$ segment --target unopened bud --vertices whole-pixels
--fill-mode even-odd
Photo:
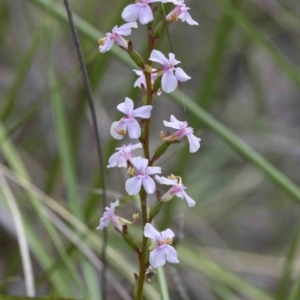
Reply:
[[[128,53],[132,59],[137,65],[140,69],[144,69],[145,64],[144,63],[142,56],[133,48],[132,43],[130,40],[128,43]]]
[[[157,24],[157,25],[154,30],[154,34],[153,35],[155,39],[158,39],[161,35],[165,27],[165,21],[163,20],[161,21]]]
[[[122,235],[127,244],[137,253],[141,252],[140,251],[136,241],[133,237],[128,231],[128,229],[127,225],[125,225],[123,226]]]
[[[152,207],[149,214],[149,222],[151,222],[157,215],[160,211],[161,208],[163,204],[163,202],[159,201],[157,201]]]

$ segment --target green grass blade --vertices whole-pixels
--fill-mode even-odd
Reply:
[[[2,111],[0,115],[0,120],[5,121],[11,112],[14,106],[16,99],[17,96],[20,91],[20,90],[28,72],[31,65],[31,63],[40,45],[40,31],[38,30],[34,35],[29,49],[24,56],[20,63],[20,65],[17,71],[15,72],[16,76],[14,79],[13,83],[8,92],[6,96],[6,99],[2,109]]]
[[[70,274],[72,279],[76,282],[78,288],[85,294],[85,291],[82,285],[82,281],[79,277],[73,263],[68,256],[57,234],[55,229],[49,221],[45,218],[44,214],[46,213],[43,207],[39,201],[35,196],[28,192],[28,197],[32,205],[45,228],[49,236],[53,242],[60,255],[63,257],[63,261]],[[6,133],[4,127],[0,124],[0,149],[4,157],[13,170],[23,178],[30,182],[30,178],[23,163],[14,147],[6,137]],[[36,226],[32,225],[32,229]],[[67,296],[71,296],[69,293]]]
[[[223,11],[227,13],[251,39],[255,42],[261,45],[269,55],[276,65],[281,68],[296,85],[300,88],[300,73],[299,69],[295,68],[291,62],[279,52],[276,49],[262,33],[255,28],[237,8],[232,5],[229,1],[221,0],[214,0],[219,4]]]
[[[251,299],[256,300],[272,300],[272,297],[271,297],[259,289],[255,287],[243,280],[237,276],[226,270],[213,261],[203,253],[197,249],[197,251],[188,249],[185,247],[180,247],[178,252],[180,256],[181,262],[185,264],[190,268],[195,269],[204,273],[211,278],[240,293]]]
[[[229,43],[230,39],[230,35],[232,28],[233,22],[230,16],[229,17],[226,11],[216,26],[214,37],[213,46],[211,50],[208,58],[208,62],[204,72],[204,76],[201,78],[200,89],[196,100],[200,106],[206,109],[209,107],[216,83],[218,77],[220,73],[220,69],[222,65],[223,59]],[[235,6],[241,1],[239,0],[231,0],[232,5]]]
[[[292,242],[288,250],[288,252],[286,262],[284,266],[282,278],[278,284],[278,290],[276,294],[276,300],[286,299],[288,294],[289,287],[290,281],[295,259],[296,259],[299,242],[300,236],[300,225],[297,226],[299,227],[295,229],[295,232],[293,237]]]
[[[169,300],[170,298],[169,296],[167,283],[164,270],[163,267],[160,267],[156,269],[158,281],[159,286],[160,290],[161,299],[165,300]]]

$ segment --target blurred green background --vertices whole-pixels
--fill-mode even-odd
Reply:
[[[180,21],[168,25],[176,58],[181,61],[180,65],[192,79],[182,85],[183,99],[180,92],[155,97],[151,133],[151,154],[160,143],[158,135],[171,113],[181,120],[187,120],[201,139],[201,149],[195,154],[190,154],[185,140],[175,145],[156,163],[163,168],[164,177],[171,173],[182,176],[187,192],[198,204],[191,209],[178,198],[165,205],[156,222],[157,229],[171,228],[179,238],[176,244],[180,265],[166,265],[151,285],[147,283],[145,297],[149,299],[260,300],[300,300],[299,245],[300,163],[300,68],[300,5],[298,0],[185,0],[199,26],[190,26]],[[94,135],[86,95],[72,38],[62,1],[40,0],[1,0],[0,5],[0,220],[0,294],[26,295],[25,283],[15,224],[19,211],[28,244],[37,294],[80,299],[101,299],[100,284],[101,262],[99,258],[102,242],[101,232],[95,231],[102,213],[102,191]],[[141,91],[132,87],[137,77],[132,71],[134,64],[115,44],[109,53],[99,54],[97,40],[117,24],[122,26],[121,11],[133,1],[101,0],[73,1],[69,2],[73,10],[92,87],[106,164],[109,157],[122,143],[112,139],[109,133],[111,123],[119,118],[116,107],[126,96],[132,98],[137,106],[141,105]],[[108,250],[108,299],[132,299],[133,273],[138,271],[137,259],[116,231],[110,226]],[[139,209],[138,200],[125,196],[126,169],[109,169],[105,174],[109,202],[121,199],[118,214],[129,219]],[[147,49],[146,28],[140,25],[130,37],[135,48],[145,56]],[[170,43],[164,33],[155,47],[166,54],[170,51]],[[129,229],[141,240],[140,222]]]

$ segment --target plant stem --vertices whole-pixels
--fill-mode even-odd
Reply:
[[[143,294],[143,289],[145,278],[145,274],[146,270],[145,268],[147,260],[147,253],[148,253],[147,249],[148,239],[143,235],[141,252],[139,258],[140,269],[137,289],[136,300],[142,300]],[[149,149],[150,133],[150,118],[145,121],[145,135],[144,144],[143,148],[145,157],[150,162],[150,153]],[[143,229],[144,231],[144,227],[148,221],[147,208],[147,195],[143,189],[142,189],[140,193],[142,215]],[[153,98],[152,92],[151,73],[145,71],[144,74],[145,74],[147,95],[147,105],[151,105]],[[152,22],[148,27],[148,59],[147,63],[150,68],[152,63],[149,59],[151,53],[154,47],[154,41],[152,31]]]

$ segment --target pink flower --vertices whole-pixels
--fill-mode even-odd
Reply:
[[[156,244],[150,247],[150,258],[149,256],[150,263],[153,268],[156,268],[164,265],[167,261],[171,263],[179,263],[178,256],[176,250],[171,246],[174,235],[175,236],[173,231],[169,229],[164,230],[166,231],[158,232],[150,223],[146,223],[144,230],[144,236],[154,240]]]
[[[166,20],[169,22],[177,21],[178,19],[178,18],[186,22],[190,25],[199,25],[196,21],[195,22],[187,11],[191,9],[184,4],[184,0],[176,0],[174,1],[168,1],[166,2],[171,2],[176,5],[178,5],[166,16]]]
[[[125,102],[121,103],[117,106],[117,109],[126,115],[119,121],[117,121],[112,123],[110,132],[113,138],[120,140],[124,137],[128,128],[128,134],[131,139],[136,139],[140,137],[141,133],[141,129],[139,123],[135,120],[136,116],[144,119],[148,119],[150,117],[150,113],[152,109],[152,105],[146,105],[141,107],[134,110],[134,104],[131,99],[126,97]]]
[[[159,70],[163,73],[161,85],[162,85],[162,90],[167,93],[173,92],[177,87],[178,85],[178,81],[183,82],[187,81],[191,78],[184,72],[182,68],[177,67],[175,66],[181,62],[175,59],[175,55],[173,53],[169,53],[169,59],[166,58],[160,51],[154,50],[151,53],[149,60],[162,64],[164,66]]]
[[[128,146],[124,145],[121,147],[116,148],[117,152],[112,155],[109,159],[109,163],[107,167],[109,168],[116,167],[116,166],[120,168],[123,167],[127,168],[127,161],[131,161],[132,157],[133,159],[132,151],[139,148],[142,148],[142,144],[140,143],[133,145],[129,144]]]
[[[126,192],[130,195],[137,195],[140,191],[142,185],[147,193],[148,194],[153,194],[155,190],[156,186],[154,180],[148,175],[156,174],[160,174],[161,172],[161,168],[159,167],[148,167],[148,160],[144,158],[140,157],[135,157],[131,159],[131,162],[134,167],[137,171],[134,175],[134,177],[130,178],[126,181],[125,186]]]
[[[102,54],[103,53],[109,50],[110,50],[114,43],[115,42],[120,46],[126,49],[127,49],[128,45],[128,41],[123,38],[123,36],[127,36],[131,34],[131,28],[137,28],[137,23],[135,22],[131,22],[118,27],[119,26],[114,26],[112,30],[112,33],[106,33],[106,37],[101,39],[98,41],[99,45],[99,50]]]
[[[142,24],[146,24],[152,21],[153,19],[153,13],[151,8],[148,4],[155,2],[161,2],[164,0],[140,0],[135,3],[136,4],[131,4],[126,7],[125,8],[122,13],[122,17],[125,21],[130,22],[136,21],[139,19],[140,23]]]
[[[106,227],[111,223],[120,231],[122,231],[122,226],[118,218],[119,217],[115,215],[115,207],[118,206],[119,206],[119,200],[114,201],[116,202],[110,204],[110,207],[106,207],[105,209],[106,211],[104,212],[102,217],[101,217],[99,226],[95,229],[99,230],[104,229],[102,228]]]
[[[167,178],[156,175],[155,178],[160,184],[171,185],[173,186],[160,198],[164,202],[171,200],[174,196],[176,196],[186,200],[189,206],[189,207],[193,207],[196,203],[192,198],[187,195],[185,191],[183,191],[187,188],[182,184],[181,177],[172,175]]]
[[[188,123],[185,121],[183,122],[178,120],[172,115],[171,114],[170,121],[171,122],[165,121],[163,121],[165,126],[170,127],[176,129],[180,129],[171,135],[165,137],[161,140],[168,141],[173,141],[182,138],[183,136],[187,136],[189,143],[189,151],[192,153],[196,152],[200,147],[200,143],[201,139],[197,137],[193,134],[194,130],[192,127],[188,127]]]

